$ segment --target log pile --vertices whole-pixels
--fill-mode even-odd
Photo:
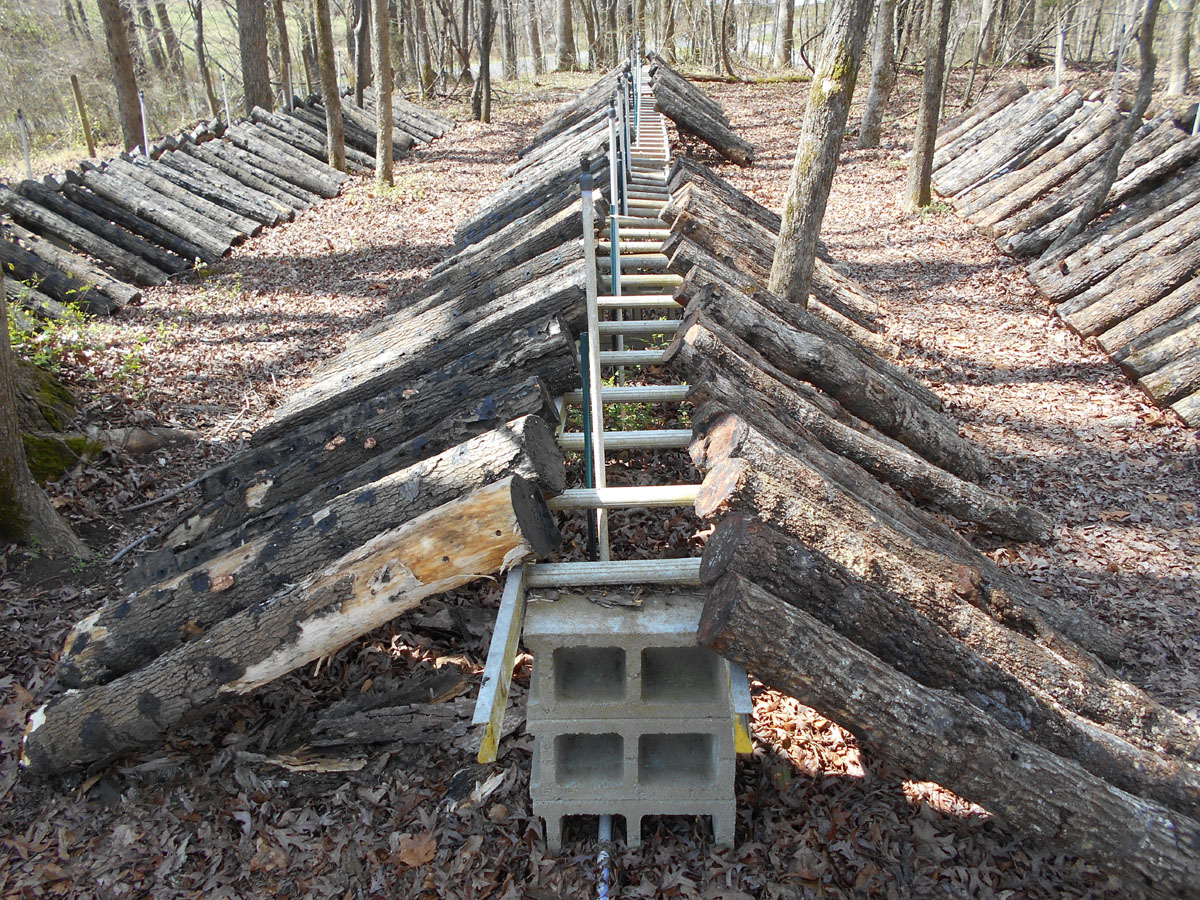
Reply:
[[[1165,113],[1143,124],[1121,162],[1118,177],[1104,203],[1104,215],[1071,242],[1052,247],[1081,204],[1103,163],[1123,116],[1109,105],[1083,101],[1077,94],[1007,88],[983,99],[963,120],[939,134],[933,186],[1007,252],[1026,257],[1030,278],[1068,326],[1084,337],[1093,337],[1156,403],[1174,409],[1189,426],[1200,427],[1200,341],[1197,327],[1200,253],[1193,239],[1200,217],[1196,189],[1200,184],[1200,138],[1191,134],[1191,120]]]
[[[274,113],[255,108],[248,119],[228,126],[216,120],[154,144],[148,154],[123,155],[110,161],[86,160],[59,180],[27,181],[0,189],[0,212],[4,213],[0,260],[17,281],[36,282],[38,291],[22,294],[54,301],[27,304],[28,311],[42,317],[54,315],[55,304],[77,303],[89,312],[105,315],[141,299],[137,287],[159,285],[198,262],[213,262],[246,237],[290,219],[322,199],[337,196],[348,176],[327,166],[324,110],[315,102]],[[344,100],[348,169],[353,174],[375,171],[374,93],[368,93],[363,110]],[[454,126],[452,120],[395,97],[396,155],[439,138]]]
[[[466,242],[415,292],[322,368],[250,439],[248,448],[199,479],[200,498],[126,578],[120,593],[71,630],[56,672],[58,684],[75,688],[39,710],[25,742],[26,767],[43,774],[75,769],[159,742],[179,719],[225,695],[245,693],[374,629],[433,595],[552,552],[559,538],[544,500],[566,487],[562,457],[551,428],[559,414],[552,398],[580,387],[579,360],[574,338],[585,322],[585,278],[577,155],[571,154],[574,202],[556,205],[546,193],[548,183],[566,193],[567,168],[551,157],[530,162],[483,207],[479,241]],[[244,154],[275,153],[310,181],[287,183],[317,198],[319,168],[298,166],[300,150],[284,150],[283,114],[258,114],[228,132],[230,140],[189,146],[230,164]],[[270,211],[263,194],[241,193],[240,217]],[[191,153],[172,171],[228,174]],[[126,163],[120,172],[152,172],[181,150],[168,150],[156,161]],[[426,118],[429,135],[445,124]]]
[[[649,72],[655,99],[655,108],[674,123],[680,131],[692,135],[710,145],[725,158],[741,166],[752,165],[757,149],[737,133],[720,104],[674,69],[656,53],[650,52],[649,57]]]
[[[715,177],[693,170],[678,178],[670,207],[672,268],[687,276],[676,298],[687,310],[665,359],[692,388],[692,459],[704,477],[695,510],[715,526],[701,561],[701,578],[710,589],[698,638],[764,682],[801,700],[922,778],[936,781],[1049,842],[1087,856],[1128,884],[1158,896],[1196,896],[1200,861],[1200,727],[1112,674],[1122,648],[1110,631],[992,563],[947,525],[947,515],[1014,540],[1048,540],[1052,525],[1045,517],[990,490],[982,483],[987,465],[925,389],[854,339],[865,323],[792,306],[764,289],[776,219]]]

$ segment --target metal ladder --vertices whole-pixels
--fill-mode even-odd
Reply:
[[[660,251],[670,232],[658,213],[668,204],[669,140],[665,118],[656,111],[653,94],[644,88],[647,76],[633,55],[609,108],[609,215],[596,242],[595,189],[591,172],[585,169],[581,178],[584,244],[586,261],[587,329],[579,338],[584,387],[561,398],[559,445],[565,451],[585,454],[586,487],[567,490],[548,501],[551,510],[586,510],[594,540],[594,557],[586,562],[523,564],[507,576],[473,722],[484,727],[478,759],[482,763],[495,761],[524,616],[526,591],[531,588],[571,588],[620,584],[699,586],[699,559],[611,560],[607,512],[632,507],[685,507],[694,504],[699,484],[609,487],[606,478],[606,450],[686,449],[691,439],[691,429],[606,431],[604,406],[620,403],[683,403],[688,393],[687,385],[624,385],[626,371],[663,363],[665,349],[625,349],[625,338],[672,338],[681,319],[677,316],[648,319],[637,318],[645,313],[681,312],[672,295],[683,279],[667,271],[667,257]],[[740,753],[751,752],[749,721],[752,704],[745,671],[730,667],[735,748]],[[582,408],[584,431],[566,433],[567,410],[574,405]],[[602,377],[607,370],[619,384],[606,385]],[[603,339],[612,339],[613,349],[602,349]]]

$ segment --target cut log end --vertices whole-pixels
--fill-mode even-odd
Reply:
[[[561,536],[554,518],[548,509],[541,490],[535,482],[513,475],[512,480],[511,497],[513,510],[521,531],[533,554],[540,557],[547,555],[557,548],[561,542]]]
[[[725,459],[709,470],[701,486],[694,504],[696,513],[702,518],[709,518],[721,514],[728,503],[735,494],[747,471],[751,467],[742,459]]]

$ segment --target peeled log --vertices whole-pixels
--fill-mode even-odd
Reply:
[[[809,614],[893,668],[927,688],[956,693],[1019,736],[1078,764],[1122,790],[1159,802],[1190,817],[1200,813],[1200,768],[1134,745],[1067,710],[1043,691],[1036,679],[1029,683],[971,650],[930,619],[918,612],[907,599],[860,579],[831,558],[760,521],[735,515],[722,520],[706,544],[700,570],[703,583],[711,585],[732,572]]]
[[[196,638],[218,622],[332,562],[382,532],[509,475],[521,475],[546,493],[559,493],[566,486],[562,458],[551,430],[539,417],[522,418],[332,500],[329,504],[311,511],[163,583],[111,601],[71,629],[55,672],[59,681],[70,688],[102,683],[146,665],[150,660]]]
[[[380,534],[321,571],[214,626],[203,637],[163,655],[149,665],[105,685],[59,696],[33,713],[23,743],[22,763],[33,775],[48,776],[112,759],[126,752],[159,744],[181,718],[227,695],[243,695],[303,665],[330,654],[430,597],[510,568],[528,558],[544,556],[556,548],[560,539],[539,487],[513,475]]]
[[[989,715],[952,693],[923,687],[813,618],[734,574],[718,583],[705,603],[697,641],[748,669],[765,683],[792,696],[852,731],[860,740],[924,780],[933,781],[982,806],[1024,831],[1095,861],[1124,884],[1158,897],[1200,897],[1200,823],[1164,807],[1129,795],[1081,768],[999,726]]]

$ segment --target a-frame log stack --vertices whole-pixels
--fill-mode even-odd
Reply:
[[[1200,136],[1195,135],[1195,107],[1181,113],[1165,112],[1143,123],[1122,160],[1117,179],[1104,202],[1101,216],[1070,242],[1057,242],[1091,190],[1124,115],[1108,103],[1084,99],[1077,91],[1029,90],[1014,84],[989,95],[939,133],[933,187],[1007,252],[1027,259],[1029,276],[1066,324],[1082,336],[1093,337],[1157,404],[1174,409],[1189,426],[1200,427],[1200,244],[1196,240],[1200,218]]]
[[[32,314],[49,319],[61,315],[63,304],[77,304],[90,313],[106,314],[141,300],[140,287],[159,285],[198,262],[211,263],[247,237],[291,218],[320,200],[337,196],[348,176],[327,166],[324,110],[316,100],[272,113],[255,107],[249,118],[228,126],[217,120],[157,142],[148,153],[136,152],[105,161],[88,159],[59,179],[27,180],[9,187],[0,185],[0,260],[13,284],[13,296]],[[393,102],[396,133],[392,148],[397,155],[437,139],[453,126],[452,120],[397,97]],[[369,93],[361,110],[345,99],[347,166],[350,173],[369,173],[375,169],[375,96]],[[16,290],[16,282],[27,282],[29,289]]]

